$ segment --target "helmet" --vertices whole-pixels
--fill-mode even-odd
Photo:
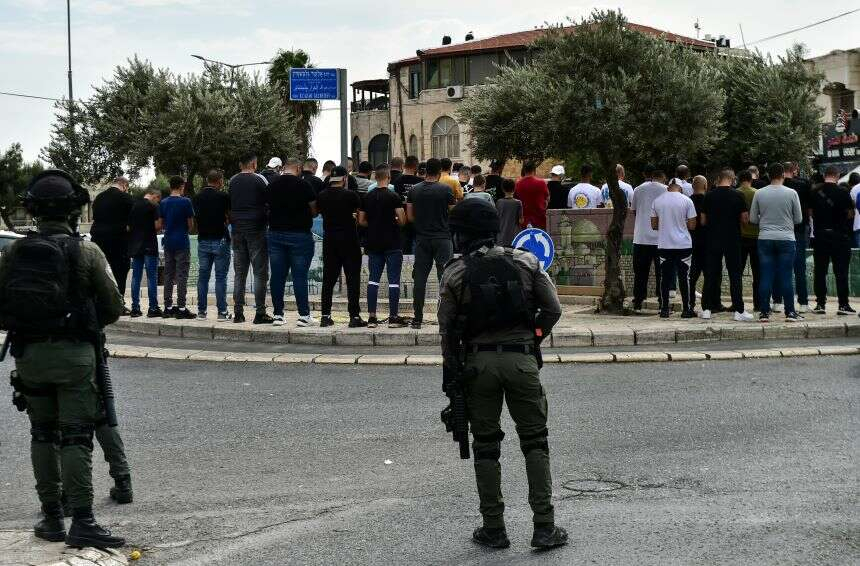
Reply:
[[[24,198],[24,206],[33,217],[49,218],[66,218],[71,215],[82,206],[90,202],[89,193],[68,173],[59,169],[48,169],[38,174],[31,180]]]
[[[455,206],[449,216],[449,226],[453,232],[466,232],[474,234],[498,233],[500,229],[500,219],[496,207],[482,199],[474,198],[467,198]]]

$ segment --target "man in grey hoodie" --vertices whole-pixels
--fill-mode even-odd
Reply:
[[[771,184],[758,190],[753,199],[750,209],[750,222],[759,226],[758,250],[760,265],[759,302],[761,309],[760,322],[770,321],[771,297],[775,289],[782,295],[786,322],[796,322],[804,319],[795,310],[793,282],[793,269],[795,253],[795,226],[803,222],[800,200],[796,192],[783,185],[784,175],[784,168],[782,164],[776,163],[767,168]]]
[[[363,195],[367,193],[369,188],[373,182],[371,181],[370,177],[374,170],[372,164],[367,161],[359,162],[358,171],[354,176],[357,185],[355,189],[357,192]]]

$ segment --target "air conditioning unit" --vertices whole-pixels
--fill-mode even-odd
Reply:
[[[463,99],[463,87],[458,85],[459,86],[451,86],[447,87],[446,95],[449,100],[459,99]]]

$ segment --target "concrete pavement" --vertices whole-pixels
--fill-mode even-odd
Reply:
[[[571,546],[539,555],[527,548],[530,527],[522,460],[512,422],[504,416],[503,479],[512,549],[493,553],[473,546],[468,537],[479,520],[470,462],[460,461],[437,416],[444,403],[438,368],[378,367],[369,372],[356,366],[244,365],[158,360],[114,360],[113,365],[124,436],[134,470],[136,503],[121,508],[107,502],[107,471],[96,448],[96,512],[103,521],[144,549],[142,564],[849,564],[859,559],[857,471],[860,364],[856,357],[815,357],[784,361],[771,359],[640,365],[546,366],[542,379],[550,401],[550,438],[558,522],[570,529]],[[27,529],[37,515],[28,461],[27,420],[6,403],[0,406],[2,500],[0,529]]]

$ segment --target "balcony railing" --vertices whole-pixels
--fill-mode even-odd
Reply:
[[[357,112],[379,110],[389,110],[389,98],[387,97],[380,97],[373,99],[358,100],[351,103],[351,112]]]

